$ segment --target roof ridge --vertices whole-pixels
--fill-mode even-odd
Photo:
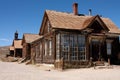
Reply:
[[[52,10],[46,10],[47,13],[58,13],[56,15],[62,14],[66,15],[75,16],[73,13],[67,12],[63,12]]]
[[[45,12],[55,12],[55,13],[62,13],[62,14],[70,15],[71,16],[72,15],[72,16],[80,17],[80,16],[77,15],[75,15],[72,13],[71,12],[62,12],[62,11],[56,11],[56,10],[45,10]],[[90,15],[86,15],[84,17],[93,17],[98,15],[99,16],[98,14],[97,15],[91,16]],[[100,17],[104,19],[111,19],[107,17]],[[81,17],[83,17],[81,16]]]

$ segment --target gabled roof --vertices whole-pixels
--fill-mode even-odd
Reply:
[[[102,18],[97,15],[98,16],[78,16],[71,13],[58,12],[49,10],[46,10],[43,18],[43,21],[47,19],[45,18],[47,15],[47,18],[49,21],[52,28],[66,29],[79,30],[85,29],[90,23],[93,23],[91,22],[95,20],[95,18],[96,18],[100,19],[101,23],[105,26],[106,26],[106,29],[109,29],[110,34],[111,33],[120,33],[120,30],[118,28],[110,19],[106,18]],[[43,24],[45,22],[42,22],[41,28],[40,31],[41,34],[41,30],[42,31],[44,27]]]
[[[106,18],[102,18],[102,19],[108,28],[109,29],[109,33],[120,33],[120,30],[119,29],[110,19]]]
[[[26,43],[30,43],[34,41],[35,40],[39,39],[41,36],[37,34],[32,34],[27,33],[23,34],[23,39],[24,39]],[[23,41],[22,42],[23,44]]]
[[[14,48],[22,48],[22,44],[21,46],[22,40],[14,40],[13,44]]]
[[[90,27],[95,21],[99,22],[99,23],[101,26],[105,31],[109,31],[109,28],[107,26],[100,17],[101,16],[97,15],[95,16],[94,16],[88,19],[84,22],[83,27],[84,28]]]

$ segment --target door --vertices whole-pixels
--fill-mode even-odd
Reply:
[[[100,45],[100,40],[98,39],[92,39],[91,42],[91,54],[93,61],[98,61],[101,50],[100,52],[101,47],[100,49],[101,46]]]

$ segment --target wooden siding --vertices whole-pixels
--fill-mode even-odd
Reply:
[[[31,55],[31,49],[30,51],[31,47],[30,49],[30,44],[24,42],[23,45],[23,53],[22,51],[23,56],[21,57],[28,59],[30,59]]]
[[[108,60],[108,56],[106,50],[106,41],[107,39],[111,39],[113,40],[112,47],[113,45],[112,50],[111,63],[112,63],[116,62],[118,53],[118,49],[116,48],[120,45],[118,45],[119,40],[117,35],[117,37],[112,36],[114,37],[109,37],[109,36],[102,33],[92,33],[86,34],[81,31],[75,30],[68,30],[58,29],[54,29],[52,33],[52,31],[48,33],[45,34],[43,38],[35,42],[34,43],[32,46],[33,48],[31,49],[34,49],[32,53],[34,53],[36,55],[35,59],[36,63],[51,63],[55,64],[55,67],[58,68],[62,67],[64,68],[68,68],[73,67],[73,68],[77,67],[75,68],[82,67],[89,67],[91,66],[90,59],[95,57],[93,57],[93,52],[91,50],[91,45],[92,45],[91,41],[95,39],[97,39],[100,43],[100,45],[98,45],[100,49],[100,54],[98,54],[98,59],[97,57],[96,61],[102,60],[106,61]],[[71,51],[68,55],[69,57],[67,61],[64,58],[63,61],[60,60],[62,60],[61,47],[60,48],[60,59],[58,60],[57,61],[56,54],[56,50],[57,52],[56,45],[56,35],[58,34],[62,34],[64,33],[68,33],[70,36],[71,34],[74,35],[72,34],[77,35],[84,35],[85,37],[85,47],[86,45],[85,52],[86,60],[82,61],[78,59],[79,60],[72,60],[71,57]],[[49,55],[49,53],[45,54],[45,44],[47,40],[47,43],[50,39],[52,42],[52,55]],[[39,49],[39,52],[35,52],[36,48],[39,48],[38,51]],[[60,62],[65,62],[64,63],[64,66],[62,66],[63,64]],[[42,49],[40,49],[40,44],[41,46],[42,44]],[[61,40],[60,38],[60,42],[61,44]],[[39,46],[39,47],[35,47],[38,46]],[[116,47],[114,47],[115,45]],[[78,52],[76,53],[78,54]],[[78,57],[78,55],[76,56]],[[115,57],[112,57],[113,56]]]

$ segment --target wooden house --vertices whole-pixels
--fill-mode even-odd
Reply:
[[[11,55],[13,58],[14,54],[14,47],[12,46],[11,45],[9,49],[10,53],[10,57]]]
[[[31,49],[31,58],[32,64],[39,63],[43,63],[43,54],[42,56],[44,49],[43,51],[43,46],[44,44],[42,40],[43,36],[40,35],[40,38],[37,39],[30,43]]]
[[[21,44],[22,42],[22,40],[15,40],[13,41],[14,51],[14,57],[22,57],[22,48],[23,48]]]
[[[20,39],[18,39],[18,32],[16,31],[14,35],[14,39],[12,45],[11,47],[10,45],[10,55],[16,57],[22,57],[22,48],[23,48],[21,44],[22,42],[22,40]]]
[[[108,61],[109,57],[111,61],[111,63],[116,63],[118,59],[117,57],[119,52],[119,37],[120,31],[116,25],[108,18],[104,18],[97,15],[96,16],[79,14],[78,11],[78,5],[79,4],[75,3],[73,5],[73,13],[58,12],[49,10],[46,10],[43,17],[42,24],[40,28],[39,35],[42,35],[42,37],[36,40],[31,43],[32,50],[31,50],[33,55],[36,62],[45,63],[50,63],[55,64],[55,66],[56,68],[63,67],[87,67],[89,66],[91,61],[93,62],[98,61]],[[61,59],[64,63],[64,65],[62,64],[61,66]]]
[[[41,37],[37,34],[35,34],[25,33],[24,35],[23,33],[22,43],[23,49],[23,53],[22,51],[23,56],[21,57],[28,59],[32,58],[31,57],[31,48],[30,43],[39,38]]]

